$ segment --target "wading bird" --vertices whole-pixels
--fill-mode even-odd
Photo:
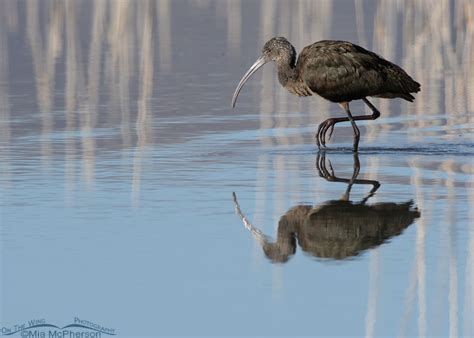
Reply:
[[[316,135],[317,148],[326,147],[326,140],[330,140],[336,123],[350,121],[354,132],[353,151],[357,153],[360,136],[360,132],[355,122],[359,120],[374,120],[380,116],[380,112],[368,101],[367,97],[395,98],[399,97],[411,102],[415,99],[410,93],[420,92],[420,84],[412,79],[402,68],[382,58],[376,54],[350,42],[325,40],[314,43],[303,48],[296,62],[296,51],[292,44],[284,37],[274,37],[264,45],[261,55],[245,74],[237,86],[232,99],[232,107],[234,107],[239,93],[245,82],[262,66],[266,63],[273,61],[277,64],[279,82],[290,92],[298,96],[310,96],[314,93],[332,102],[338,103],[347,112],[347,117],[330,118],[319,125]],[[361,99],[373,111],[372,115],[352,116],[349,107],[349,102]]]

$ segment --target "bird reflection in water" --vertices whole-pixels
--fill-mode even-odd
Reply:
[[[420,212],[413,206],[413,201],[408,201],[404,203],[383,203],[367,204],[368,199],[373,196],[380,184],[377,180],[357,179],[360,169],[360,162],[358,156],[354,153],[354,166],[352,178],[340,178],[335,175],[330,162],[328,168],[325,153],[319,153],[316,162],[316,167],[320,176],[331,182],[346,182],[348,185],[343,197],[339,200],[328,201],[317,206],[305,205],[298,205],[290,209],[280,218],[278,226],[277,240],[273,241],[260,230],[252,225],[242,212],[238,203],[236,193],[233,194],[236,212],[241,218],[245,226],[259,242],[267,258],[274,263],[285,263],[295,254],[297,243],[305,253],[318,258],[340,260],[346,259],[358,255],[365,250],[379,246],[391,238],[400,234],[420,216]],[[360,202],[350,202],[350,192],[353,184],[372,185],[371,190]]]

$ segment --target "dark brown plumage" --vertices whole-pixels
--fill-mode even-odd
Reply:
[[[412,79],[403,69],[372,52],[349,42],[326,40],[317,42],[304,48],[296,61],[296,51],[289,41],[282,37],[278,37],[270,40],[264,45],[261,56],[251,67],[241,80],[232,99],[232,106],[234,107],[238,95],[244,83],[253,73],[267,62],[274,61],[277,66],[279,82],[289,91],[298,96],[309,96],[315,93],[330,101],[339,103],[349,117],[327,119],[320,125],[316,134],[316,140],[318,147],[325,146],[327,132],[330,140],[335,123],[347,121],[351,122],[354,132],[354,145],[353,150],[357,152],[360,133],[354,121],[359,120],[371,120],[379,117],[380,113],[367,99],[367,97],[395,98],[399,97],[411,102],[415,99],[412,93],[420,92],[420,84]],[[349,101],[361,99],[372,109],[373,114],[366,116],[352,116],[349,107]]]

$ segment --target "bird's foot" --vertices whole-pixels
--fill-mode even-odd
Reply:
[[[318,129],[316,135],[315,135],[317,147],[321,149],[321,145],[324,149],[326,146],[326,138],[328,143],[329,142],[333,133],[335,124],[337,123],[337,120],[333,118],[329,118],[323,122],[318,126]],[[327,138],[326,136],[329,131],[329,135]]]

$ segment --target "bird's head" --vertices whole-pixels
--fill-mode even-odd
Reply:
[[[295,61],[296,56],[296,52],[294,48],[290,42],[286,38],[282,37],[275,37],[266,42],[262,50],[262,56],[267,62],[274,61],[278,64],[279,63],[289,63],[293,65]]]
[[[266,63],[273,61],[279,64],[289,64],[294,67],[296,56],[296,52],[294,48],[291,44],[286,38],[282,37],[275,37],[266,42],[262,50],[262,54],[243,76],[236,89],[233,96],[231,106],[234,107],[239,93],[244,84],[250,77],[253,74],[261,67]]]

